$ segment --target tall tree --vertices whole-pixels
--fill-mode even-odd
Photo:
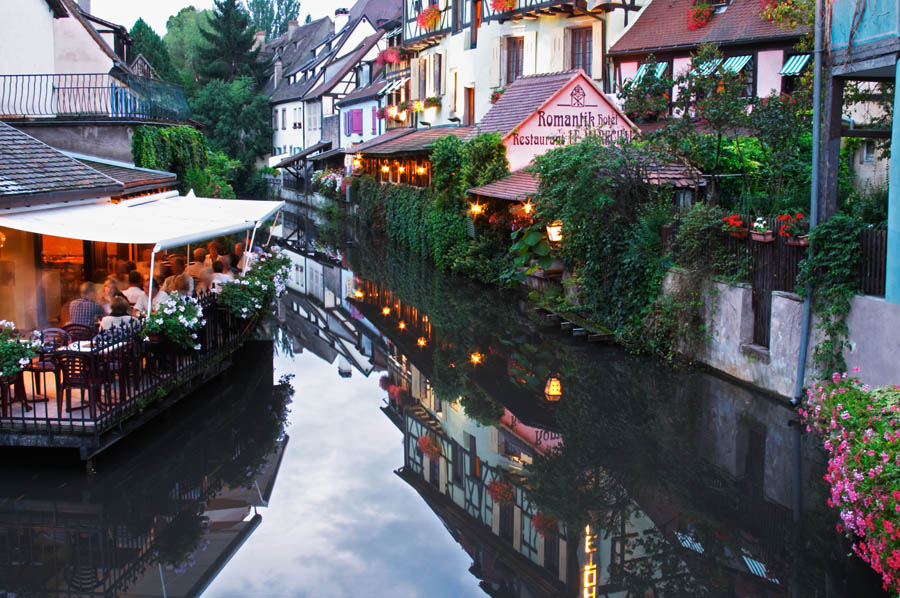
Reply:
[[[200,33],[208,45],[200,48],[201,74],[208,79],[221,79],[230,82],[240,77],[249,76],[261,82],[265,65],[258,60],[259,48],[254,48],[255,40],[250,16],[237,0],[215,0],[215,9],[208,28],[200,27]]]
[[[162,79],[171,82],[177,82],[179,78],[177,72],[173,66],[167,48],[160,36],[140,17],[135,23],[130,32],[134,45],[133,44],[134,57],[141,53]]]
[[[287,30],[289,21],[298,19],[300,7],[300,0],[246,0],[247,9],[254,25],[255,29],[265,31],[267,39],[277,38]]]
[[[206,42],[200,32],[201,27],[209,28],[213,12],[209,10],[199,11],[192,6],[188,6],[169,18],[166,25],[167,31],[163,39],[168,50],[173,66],[179,73],[187,94],[192,95],[201,79],[201,64],[200,49],[207,46]]]

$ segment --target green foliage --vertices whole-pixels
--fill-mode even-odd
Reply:
[[[35,355],[35,350],[40,348],[42,344],[38,341],[29,341],[22,339],[16,334],[15,325],[11,322],[0,320],[0,378],[11,380],[29,363]]]
[[[888,213],[888,200],[889,192],[888,185],[885,183],[880,185],[869,185],[863,191],[844,206],[844,211],[862,223],[874,225],[886,225]]]
[[[619,97],[624,99],[623,110],[636,123],[653,122],[665,117],[669,107],[670,93],[673,82],[665,77],[656,75],[657,61],[653,54],[647,57],[645,64],[646,68],[643,76],[636,81],[632,79],[625,82],[622,86]]]
[[[188,167],[183,182],[183,186],[188,189],[193,189],[195,194],[200,197],[225,198],[236,198],[234,190],[228,181],[233,180],[235,171],[240,167],[240,161],[229,159],[223,152],[208,152],[208,166],[204,169],[194,166]]]
[[[187,173],[191,169],[203,171],[207,168],[209,156],[205,137],[201,132],[189,126],[157,127],[144,125],[136,128],[132,138],[132,153],[135,165],[139,167],[175,172],[181,184],[181,191],[186,192]]]
[[[224,284],[217,298],[235,317],[242,318],[264,315],[271,309],[274,301],[284,293],[287,279],[290,273],[291,263],[290,258],[276,249],[271,252],[264,253],[256,259],[243,277]]]
[[[460,404],[465,411],[466,416],[472,419],[482,426],[498,426],[504,413],[504,407],[481,389],[472,384],[470,384],[466,392],[460,397]]]
[[[505,177],[509,175],[509,167],[506,155],[506,150],[499,133],[484,133],[465,142],[463,146],[463,158],[464,162],[463,173],[464,189],[469,189],[481,186]],[[436,173],[439,168],[435,167]]]
[[[166,25],[167,30],[163,40],[168,50],[172,65],[179,72],[180,81],[184,85],[186,94],[189,98],[195,92],[201,78],[201,60],[200,51],[208,45],[201,33],[201,28],[209,29],[213,13],[209,10],[199,11],[192,6],[188,6],[169,18]]]
[[[266,32],[266,39],[270,40],[278,37],[287,31],[289,21],[298,19],[300,7],[300,0],[247,0],[247,9],[250,14],[254,30]]]
[[[174,293],[167,299],[159,304],[155,312],[146,319],[141,333],[143,336],[158,335],[163,336],[176,345],[185,349],[192,349],[198,350],[202,347],[197,341],[199,329],[206,324],[200,305],[195,298]]]
[[[180,79],[176,70],[173,65],[168,51],[163,41],[156,33],[143,19],[139,17],[129,33],[133,41],[132,49],[135,56],[142,54],[162,79],[168,82],[178,82]]]
[[[253,49],[255,41],[254,32],[249,15],[238,0],[214,0],[214,11],[208,27],[200,27],[200,33],[207,44],[198,48],[200,57],[200,74],[208,79],[221,79],[228,82],[245,77],[249,77],[255,80],[255,84],[263,81],[264,63],[258,59],[259,48]]]
[[[846,215],[838,214],[813,228],[810,232],[810,250],[806,259],[801,262],[797,283],[804,295],[807,287],[812,287],[812,305],[820,320],[818,327],[824,338],[815,348],[813,356],[821,375],[827,376],[834,372],[846,371],[846,363],[842,352],[849,347],[846,318],[850,311],[852,297],[858,290],[858,278],[860,257],[859,236],[862,224]]]
[[[449,135],[439,139],[433,144],[430,157],[433,169],[433,187],[442,197],[446,198],[447,207],[461,207],[460,199],[464,192],[464,154],[463,143],[457,136]]]

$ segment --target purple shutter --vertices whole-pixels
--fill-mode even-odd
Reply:
[[[363,131],[362,124],[362,109],[355,109],[351,112],[352,118],[351,129],[353,133],[361,135]]]
[[[372,121],[371,132],[373,135],[377,133],[377,107],[372,105],[371,112]]]
[[[348,110],[343,113],[343,120],[344,134],[348,136],[350,135],[350,114]]]

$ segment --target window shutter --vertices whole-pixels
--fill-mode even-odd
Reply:
[[[372,105],[371,112],[371,121],[372,123],[371,128],[371,132],[374,136],[377,132],[377,107]]]
[[[523,33],[523,62],[522,75],[527,76],[536,74],[537,70],[537,55],[536,32],[532,31]]]
[[[492,87],[497,87],[501,85],[501,42],[505,39],[499,36],[498,36],[492,39],[492,51],[489,74],[489,85]]]
[[[416,58],[411,58],[410,63],[409,97],[404,99],[408,100],[419,97],[419,77],[420,59]]]
[[[446,93],[447,85],[447,53],[443,51],[441,61],[441,83],[439,93],[442,97]]]
[[[442,54],[435,54],[433,58],[433,95],[438,96],[442,95],[441,89],[443,84],[442,73]]]
[[[599,22],[593,24],[592,33],[592,56],[591,75],[594,80],[602,80],[606,79],[606,75],[602,59],[603,55],[602,29],[603,24]]]
[[[351,134],[362,134],[363,131],[362,126],[362,109],[355,109],[351,111]]]
[[[343,121],[344,135],[348,137],[351,133],[350,128],[350,111],[343,112]]]

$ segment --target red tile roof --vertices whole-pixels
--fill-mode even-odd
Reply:
[[[696,188],[706,186],[707,182],[703,177],[700,171],[688,165],[676,164],[671,163],[662,165],[651,165],[647,167],[646,183],[660,185],[671,185],[677,188]]]
[[[365,151],[369,148],[374,147],[395,138],[413,133],[416,129],[408,128],[396,128],[388,131],[376,137],[352,147],[349,151],[356,153]]]
[[[520,78],[513,82],[500,97],[478,124],[477,130],[472,134],[499,132],[503,138],[520,125],[576,75],[577,71],[562,72],[534,75]]]
[[[448,135],[453,135],[459,138],[464,139],[476,129],[472,127],[435,127],[435,128],[416,130],[404,135],[397,136],[381,143],[371,145],[364,149],[352,148],[353,152],[361,152],[369,155],[380,156],[410,153],[427,152],[433,143],[439,139]]]
[[[540,182],[538,178],[529,172],[523,171],[517,171],[507,177],[482,186],[468,190],[468,193],[479,196],[514,201],[522,200],[534,195],[538,192]]]
[[[787,30],[761,17],[759,0],[734,0],[721,14],[713,14],[708,24],[696,30],[688,29],[688,14],[694,4],[693,0],[652,0],[629,30],[610,48],[609,54],[646,53],[663,49],[692,48],[704,43],[715,43],[721,45],[733,45],[778,38],[786,40],[795,39],[806,33],[806,29]]]

